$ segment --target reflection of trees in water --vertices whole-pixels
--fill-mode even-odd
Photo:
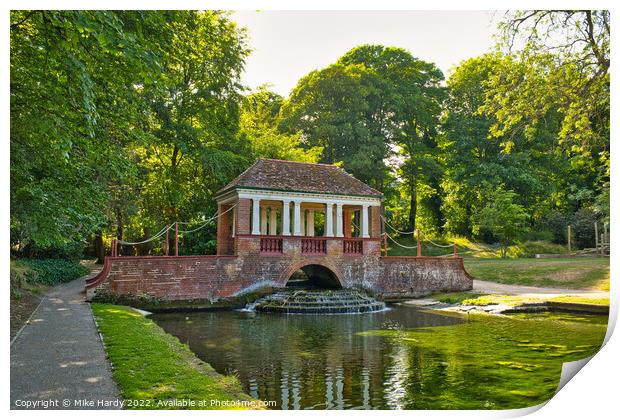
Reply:
[[[406,393],[412,385],[412,377],[421,372],[411,367],[417,364],[411,357],[412,348],[406,345],[395,345],[393,340],[370,336],[357,336],[356,332],[387,328],[401,329],[460,322],[457,320],[402,308],[398,310],[372,314],[356,315],[308,315],[290,316],[275,314],[254,314],[230,312],[156,315],[155,320],[166,330],[188,344],[195,353],[221,373],[235,372],[250,395],[266,400],[275,400],[281,409],[316,408],[320,409],[349,408],[404,408],[407,402]],[[414,389],[414,395],[423,391]]]

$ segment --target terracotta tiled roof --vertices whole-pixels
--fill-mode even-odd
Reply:
[[[271,159],[258,159],[254,164],[219,191],[216,195],[226,192],[234,188],[240,188],[244,187],[271,190],[350,195],[356,195],[382,197],[382,193],[372,188],[335,165],[306,163]]]

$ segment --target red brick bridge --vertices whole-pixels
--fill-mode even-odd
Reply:
[[[162,300],[216,300],[240,295],[260,289],[285,287],[293,274],[301,269],[316,286],[330,288],[360,288],[386,298],[416,297],[436,291],[458,291],[472,289],[472,277],[466,274],[461,257],[382,257],[385,235],[382,220],[383,195],[334,165],[312,164],[266,159],[259,159],[256,163],[216,194],[218,206],[217,255],[175,256],[118,256],[114,246],[112,256],[107,256],[102,272],[86,284],[87,293],[91,296],[99,291],[122,296],[148,296]]]

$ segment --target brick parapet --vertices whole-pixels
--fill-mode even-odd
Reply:
[[[364,255],[355,256],[343,255],[340,247],[336,247],[325,255],[304,255],[298,250],[301,238],[289,238],[290,252],[285,255],[262,256],[259,249],[260,237],[239,241],[242,255],[232,256],[213,256],[107,257],[102,278],[86,287],[90,297],[97,289],[119,295],[148,296],[162,300],[215,300],[238,295],[261,286],[284,287],[294,271],[308,265],[320,265],[333,272],[343,287],[365,289],[387,297],[398,298],[418,296],[437,291],[456,291],[472,289],[472,278],[464,271],[462,258],[404,257],[379,257],[380,241],[364,241],[365,250]]]

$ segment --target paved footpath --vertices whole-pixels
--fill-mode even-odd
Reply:
[[[26,408],[23,404],[46,404],[49,409],[100,409],[119,408],[119,391],[112,378],[110,366],[97,330],[90,307],[85,301],[84,286],[85,277],[53,288],[43,299],[24,328],[18,334],[11,344],[11,386],[10,393],[12,409]],[[83,406],[75,401],[84,401],[95,406]],[[110,406],[115,403],[117,407]]]
[[[535,297],[550,297],[566,295],[587,297],[594,298],[602,298],[609,297],[609,292],[605,291],[592,290],[572,289],[544,287],[540,287],[504,284],[474,279],[473,284],[473,292],[480,293],[485,293],[528,296]]]

